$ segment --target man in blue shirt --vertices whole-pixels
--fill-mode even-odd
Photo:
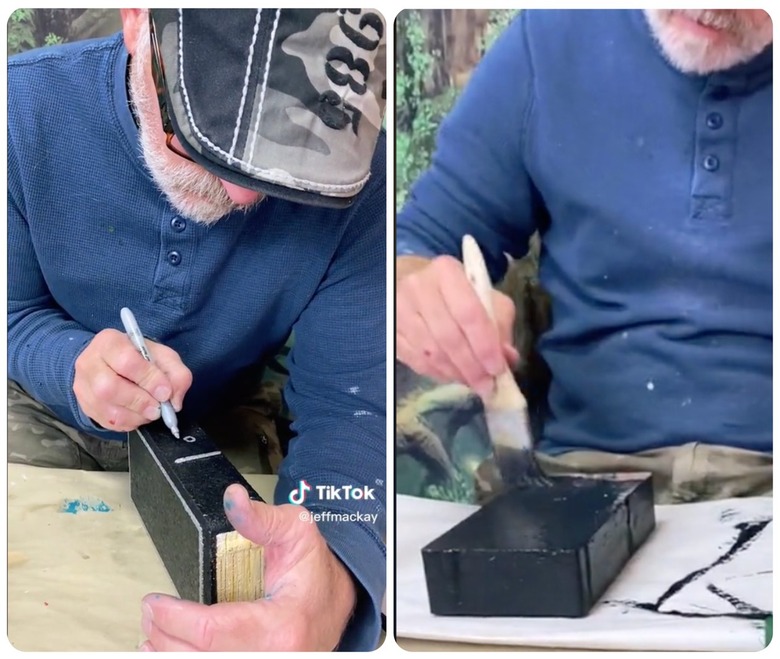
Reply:
[[[538,350],[552,373],[539,448],[541,464],[551,471],[654,471],[659,501],[677,501],[772,492],[772,22],[766,11],[750,10],[523,11],[488,52],[440,130],[432,165],[417,181],[397,221],[397,347],[399,359],[418,372],[442,381],[459,380],[488,397],[494,377],[519,357],[510,340],[515,308],[509,297],[494,293],[498,330],[489,321],[464,274],[459,258],[462,236],[472,234],[482,248],[495,282],[506,272],[507,256],[522,257],[534,231],[541,236],[539,279],[551,302],[551,324],[539,339]]]
[[[286,396],[296,431],[280,471],[274,506],[250,502],[243,488],[227,490],[225,507],[238,532],[265,547],[265,600],[207,606],[163,596],[145,597],[142,623],[146,650],[370,650],[378,643],[385,583],[386,215],[385,146],[381,123],[384,106],[385,26],[379,15],[367,10],[248,10],[122,10],[123,32],[109,38],[29,52],[9,60],[8,193],[8,380],[15,417],[9,425],[9,460],[22,462],[44,428],[52,451],[64,444],[85,464],[111,470],[126,466],[126,432],[160,417],[160,403],[169,400],[184,419],[200,420],[235,380],[276,353],[294,331]],[[361,486],[373,495],[359,500],[306,500],[310,513],[322,512],[315,524],[303,522],[287,497],[304,480],[313,490]],[[144,361],[121,328],[120,308],[133,309],[155,362]]]

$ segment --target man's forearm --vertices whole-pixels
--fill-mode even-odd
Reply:
[[[81,415],[72,387],[74,361],[83,348],[95,335],[56,309],[38,308],[26,308],[23,304],[12,300],[9,304],[8,321],[8,377],[18,383],[29,395],[52,410],[59,419],[86,432],[92,429],[86,425],[89,420]]]

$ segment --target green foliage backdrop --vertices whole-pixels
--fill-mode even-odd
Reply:
[[[450,14],[465,10],[406,10],[401,12],[396,20],[396,121],[395,125],[396,145],[396,209],[401,208],[414,181],[430,163],[437,132],[442,119],[451,109],[461,88],[451,83],[437,86],[431,91],[430,81],[437,67],[447,70],[449,62],[442,58],[441,50],[433,44],[430,31],[425,29],[431,25],[431,19],[436,12],[446,12]],[[520,10],[488,10],[487,21],[478,33],[454,34],[453,38],[477,38],[483,54]]]
[[[121,29],[119,9],[17,9],[12,12],[8,20],[7,28],[7,55],[9,56],[35,48],[95,37],[106,36]]]

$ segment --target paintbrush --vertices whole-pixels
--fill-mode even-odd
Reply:
[[[508,366],[496,377],[492,394],[484,398],[485,418],[493,447],[496,464],[505,487],[551,484],[539,466],[535,457],[526,400]],[[463,237],[462,247],[464,268],[467,276],[491,320],[495,323],[495,319],[492,299],[493,287],[480,248],[472,236],[467,235]]]

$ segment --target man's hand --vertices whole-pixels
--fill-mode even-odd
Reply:
[[[520,358],[512,344],[512,332],[516,309],[511,299],[498,291],[494,291],[493,304],[496,323],[491,321],[467,277],[461,262],[449,256],[438,257],[432,260],[402,256],[397,259],[396,309],[397,355],[399,360],[417,372],[440,382],[462,382],[484,397],[491,393],[495,377],[506,369],[508,363],[513,367]]]
[[[254,602],[220,603],[209,606],[163,595],[149,594],[143,601],[142,628],[147,639],[139,649],[146,651],[332,651],[338,644],[356,603],[356,587],[351,575],[330,550],[315,524],[311,523],[305,508],[288,504],[275,506],[250,500],[245,489],[238,485],[231,485],[225,492],[224,503],[228,519],[240,534],[254,543],[264,546],[265,598]]]
[[[155,363],[146,362],[125,333],[112,329],[107,329],[97,333],[75,361],[74,393],[81,408],[88,417],[104,428],[121,432],[131,431],[160,417],[160,403],[170,400],[175,410],[180,412],[184,397],[192,382],[192,374],[175,351],[163,345],[150,341],[146,342]]]

